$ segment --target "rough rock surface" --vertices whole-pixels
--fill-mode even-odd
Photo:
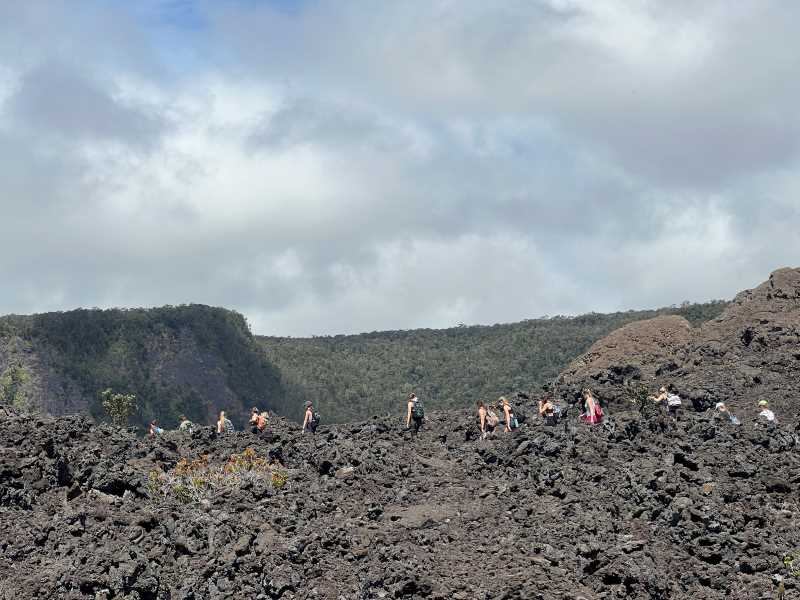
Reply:
[[[582,387],[592,387],[601,399],[612,405],[624,399],[626,382],[641,381],[654,391],[661,385],[670,383],[699,410],[709,408],[719,401],[725,401],[742,416],[753,417],[758,399],[769,400],[775,413],[794,416],[797,398],[800,393],[800,269],[785,268],[774,272],[766,282],[754,289],[741,292],[721,316],[693,330],[681,317],[661,317],[628,325],[599,341],[584,355],[575,360],[560,376],[557,383],[558,394],[566,401],[575,402]]]
[[[4,413],[0,413],[0,598],[189,599],[219,598],[300,599],[579,599],[746,599],[775,597],[775,575],[786,575],[787,599],[800,592],[783,567],[783,557],[800,549],[798,510],[800,463],[796,431],[787,422],[778,427],[749,423],[736,428],[705,413],[689,413],[676,424],[618,413],[612,425],[591,428],[566,423],[552,429],[529,417],[519,430],[480,441],[470,412],[433,413],[416,439],[386,418],[320,429],[317,435],[300,434],[298,426],[274,418],[272,434],[258,436],[244,432],[218,436],[209,429],[140,439],[130,431],[92,423],[83,417],[47,418]],[[149,497],[147,478],[152,468],[171,469],[181,457],[194,458],[206,453],[214,465],[250,446],[263,456],[280,448],[289,477],[283,489],[248,484],[199,503]]]

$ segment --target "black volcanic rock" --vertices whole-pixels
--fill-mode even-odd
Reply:
[[[773,575],[785,575],[783,556],[800,549],[796,504],[800,483],[800,461],[794,429],[747,423],[736,429],[703,413],[689,414],[676,425],[653,433],[637,414],[616,414],[616,428],[546,427],[534,418],[512,434],[498,433],[484,442],[462,433],[474,428],[472,414],[465,412],[431,413],[429,422],[416,439],[399,427],[400,418],[321,428],[317,435],[301,435],[298,425],[274,417],[271,437],[240,433],[218,436],[210,429],[139,439],[129,432],[75,417],[52,419],[10,413],[0,425],[0,598],[46,598],[199,599],[203,598],[360,599],[398,598],[461,599],[759,598],[774,591]],[[175,498],[152,498],[146,482],[151,469],[171,470],[179,459],[207,455],[212,466],[251,446],[261,457],[280,447],[289,479],[281,490],[255,483],[229,489],[202,502],[181,503]],[[795,580],[787,578],[788,593],[796,593]]]

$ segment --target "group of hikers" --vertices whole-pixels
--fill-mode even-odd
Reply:
[[[482,440],[493,434],[502,421],[504,432],[511,432],[519,427],[524,418],[518,415],[507,397],[501,396],[494,406],[478,400],[476,418]],[[683,403],[681,397],[667,386],[662,386],[655,395],[648,396],[647,401],[658,407],[676,421]],[[585,388],[581,395],[583,412],[578,416],[581,422],[593,425],[602,423],[605,415],[600,402],[589,388]],[[405,427],[416,436],[425,421],[425,411],[423,401],[413,392],[407,395]],[[548,395],[538,400],[538,413],[545,425],[554,426],[564,417],[565,411]],[[315,412],[312,401],[305,401],[302,433],[316,433],[321,419],[319,412]],[[252,407],[248,424],[253,435],[267,431],[268,412]],[[232,432],[236,429],[231,420],[227,418],[224,411],[220,411],[216,424],[216,433],[221,434]],[[762,399],[758,403],[758,419],[774,423],[778,422],[767,401]],[[731,413],[723,401],[715,404],[715,415],[727,419],[732,425],[741,425],[740,420]],[[191,431],[195,426],[185,415],[181,415],[178,427],[179,431]],[[155,436],[165,432],[154,419],[149,425],[149,436]],[[516,395],[519,403],[530,402],[530,396],[521,392]]]
[[[510,432],[519,426],[520,421],[506,396],[501,396],[497,402],[497,409],[501,412],[500,416],[488,405],[482,401],[477,401],[477,420],[482,440],[492,434],[502,421],[504,425],[504,432]],[[682,398],[667,386],[662,386],[656,394],[647,397],[647,402],[662,410],[676,422],[683,403]],[[600,402],[589,388],[585,388],[581,394],[582,401],[580,405],[584,411],[579,416],[579,421],[592,425],[602,423],[605,415]],[[564,410],[548,395],[538,400],[538,413],[545,425],[554,426],[564,417]],[[757,419],[765,422],[777,423],[777,419],[767,400],[761,399],[757,405]],[[716,402],[714,409],[716,417],[727,419],[732,425],[741,425],[740,420],[732,414],[724,402]],[[518,399],[525,401],[530,399],[527,395],[519,393]],[[414,429],[420,429],[418,423]]]
[[[256,434],[264,433],[267,429],[268,419],[268,411],[252,407],[248,423],[251,433]],[[302,428],[303,432],[315,433],[320,422],[320,414],[314,411],[312,402],[306,401],[305,406],[304,418]],[[228,418],[224,410],[219,413],[215,426],[217,434],[222,434],[234,432],[235,428],[232,421]],[[189,432],[195,429],[196,425],[182,414],[179,418],[178,430]],[[154,419],[150,423],[148,432],[151,437],[164,433],[164,429],[159,426],[158,420]]]

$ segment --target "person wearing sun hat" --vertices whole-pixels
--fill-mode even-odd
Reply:
[[[765,419],[769,422],[776,422],[776,418],[774,412],[769,409],[768,405],[768,401],[763,399],[758,402],[759,409],[761,409],[758,416]]]

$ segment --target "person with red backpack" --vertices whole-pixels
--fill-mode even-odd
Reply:
[[[587,388],[583,390],[584,412],[581,416],[581,421],[591,424],[598,424],[602,422],[604,414],[599,402],[593,395],[590,389]]]

